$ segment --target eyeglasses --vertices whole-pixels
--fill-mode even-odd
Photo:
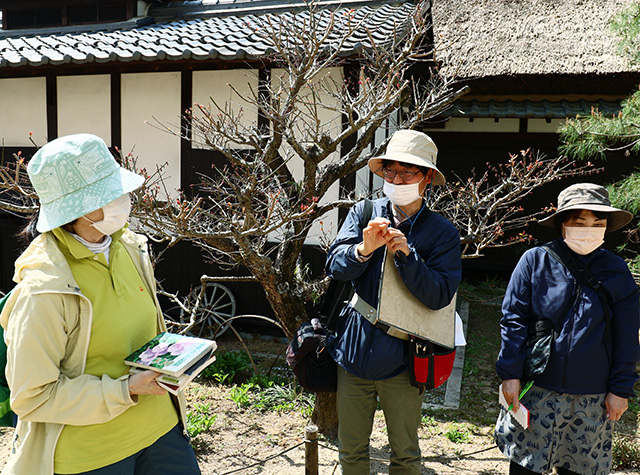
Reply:
[[[391,180],[395,179],[396,175],[398,175],[402,181],[407,182],[411,181],[417,174],[422,173],[422,171],[410,171],[408,170],[400,171],[390,168],[383,168],[382,171],[383,177],[386,179]]]

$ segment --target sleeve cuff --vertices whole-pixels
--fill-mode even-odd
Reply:
[[[363,256],[359,253],[358,249],[358,245],[355,245],[353,249],[354,249],[354,254],[355,258],[358,262],[363,263],[367,262],[371,257],[374,254],[372,253],[367,256]]]

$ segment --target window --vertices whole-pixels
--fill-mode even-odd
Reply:
[[[45,0],[31,0],[28,5],[23,5],[19,7],[11,6],[11,2],[4,2],[0,1],[0,5],[3,9],[0,17],[4,19],[3,24],[5,29],[15,29],[45,27],[124,21],[134,16],[135,8],[135,0],[130,0],[61,0],[57,1]]]

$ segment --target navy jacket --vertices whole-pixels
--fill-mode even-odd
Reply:
[[[449,304],[456,291],[461,278],[460,241],[458,232],[448,220],[424,207],[421,212],[413,217],[413,225],[407,221],[396,227],[406,235],[411,252],[408,256],[395,257],[396,265],[403,280],[413,295],[431,309],[439,309]],[[329,339],[329,350],[336,362],[346,370],[364,379],[375,380],[387,379],[408,370],[408,346],[407,342],[391,336],[376,328],[348,304],[343,310],[339,319],[335,337]],[[377,307],[379,282],[385,246],[377,249],[366,263],[359,263],[355,256],[355,248],[362,240],[362,231],[360,224],[363,215],[364,201],[353,206],[329,251],[326,266],[326,273],[337,280],[352,281],[359,296],[372,306]],[[394,223],[388,198],[374,200],[372,218],[384,217]]]
[[[501,325],[502,344],[496,365],[498,375],[503,379],[520,379],[522,375],[528,326],[537,319],[548,318],[556,324],[564,320],[553,347],[547,369],[533,379],[536,385],[556,392],[582,395],[611,393],[624,398],[633,396],[633,386],[637,378],[635,371],[636,361],[640,360],[639,329],[640,322],[638,289],[623,259],[604,249],[600,248],[585,256],[578,256],[611,294],[611,345],[605,339],[605,322],[604,303],[592,288],[581,288],[569,271],[541,248],[537,247],[525,252],[513,272],[503,301]],[[569,301],[573,302],[567,314],[561,316]]]

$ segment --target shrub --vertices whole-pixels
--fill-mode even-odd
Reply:
[[[214,380],[221,384],[232,384],[238,374],[252,367],[249,356],[245,352],[237,351],[228,351],[216,355],[216,361],[212,364],[203,370],[200,376],[206,379]]]

